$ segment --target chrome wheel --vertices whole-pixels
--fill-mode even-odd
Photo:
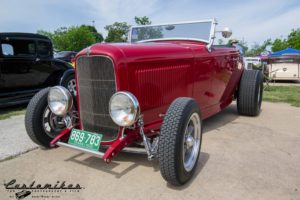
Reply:
[[[201,143],[201,127],[200,118],[198,114],[197,113],[193,113],[190,118],[187,124],[187,126],[185,130],[183,144],[183,162],[185,170],[188,172],[192,170],[197,160],[199,153],[199,147]]]
[[[191,179],[197,167],[197,160],[198,162],[201,147],[202,135],[200,110],[198,104],[194,99],[182,97],[173,101],[166,114],[161,129],[159,139],[158,156],[159,166],[161,174],[165,180],[174,185],[182,185]]]
[[[76,80],[75,79],[71,79],[67,84],[67,87],[68,89],[71,93],[72,94],[75,96],[76,96]]]
[[[62,117],[60,117],[51,112],[51,111],[48,106],[47,106],[44,112],[43,117],[43,127],[46,133],[49,137],[53,138],[66,127]]]

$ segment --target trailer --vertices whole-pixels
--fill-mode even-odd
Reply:
[[[267,59],[267,63],[266,72],[268,75],[269,79],[274,80],[290,80],[295,81],[300,80],[300,55],[283,55],[281,56],[276,56],[270,57]]]

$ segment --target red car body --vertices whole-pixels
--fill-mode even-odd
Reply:
[[[145,126],[153,124],[157,124],[159,129],[161,118],[158,114],[164,114],[167,110],[172,101],[178,97],[191,97],[196,99],[201,109],[202,118],[205,119],[215,114],[223,109],[232,102],[236,90],[243,70],[241,57],[235,48],[222,47],[214,46],[211,52],[207,52],[206,43],[189,41],[161,41],[160,42],[129,44],[97,44],[90,47],[90,56],[97,55],[102,55],[110,57],[113,61],[115,67],[116,83],[116,87],[117,91],[128,91],[135,95],[139,101],[142,112],[144,116]],[[87,55],[85,49],[78,54],[76,59],[83,55]]]
[[[116,91],[129,91],[137,97],[145,123],[144,128],[145,134],[149,136],[158,134],[165,114],[170,104],[178,97],[190,97],[195,99],[200,107],[202,119],[206,119],[222,110],[231,103],[234,98],[243,70],[242,60],[239,53],[235,48],[231,48],[219,46],[213,46],[211,52],[208,51],[205,43],[192,41],[178,41],[163,41],[147,43],[123,44],[96,44],[78,53],[76,60],[82,56],[86,56],[88,51],[88,56],[107,56],[113,61],[116,81]],[[102,141],[100,145],[111,145],[103,157],[105,160],[110,161],[114,155],[140,137],[137,129],[126,129],[126,135],[131,137],[126,137],[123,142],[121,140],[123,128],[119,128],[118,139],[111,141]],[[80,108],[79,106],[80,98],[78,95],[77,99],[79,115],[80,117]],[[52,142],[54,144],[62,135],[58,135]]]
[[[149,160],[158,159],[162,177],[172,185],[181,185],[190,180],[196,168],[201,149],[202,135],[202,120],[207,118],[221,111],[236,98],[237,102],[237,110],[239,114],[249,116],[258,116],[260,112],[263,92],[263,76],[260,70],[244,70],[243,62],[239,50],[232,46],[213,45],[216,33],[221,32],[223,37],[227,38],[231,36],[232,32],[228,27],[220,31],[215,30],[216,20],[201,21],[158,25],[135,26],[131,28],[128,39],[129,43],[94,44],[78,53],[76,57],[75,75],[76,79],[76,92],[72,93],[64,87],[60,86],[44,89],[35,96],[30,103],[27,110],[25,120],[26,129],[29,136],[35,143],[45,147],[63,146],[74,149],[100,157],[108,163],[122,150],[140,152],[144,148]],[[36,116],[43,119],[36,123]]]

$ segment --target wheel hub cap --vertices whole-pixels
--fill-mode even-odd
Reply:
[[[65,128],[65,124],[62,120],[62,118],[57,116],[53,113],[51,111],[48,106],[46,108],[43,115],[43,127],[46,133],[49,137],[53,138],[61,131]]]
[[[183,148],[183,164],[186,171],[191,171],[194,167],[198,158],[201,141],[201,124],[199,115],[197,113],[193,113],[195,114],[192,114],[187,124],[184,135]]]
[[[67,86],[69,91],[76,96],[77,95],[76,92],[76,83],[75,79],[73,79],[69,81]]]
[[[195,140],[192,136],[188,136],[186,140],[186,144],[188,149],[192,147],[193,147],[193,146],[195,142]]]

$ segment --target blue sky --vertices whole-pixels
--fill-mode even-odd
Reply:
[[[215,17],[219,23],[219,30],[228,25],[233,31],[233,37],[239,39],[244,39],[249,44],[260,43],[269,38],[286,37],[292,28],[300,28],[300,0],[267,0],[263,1],[259,0],[213,0],[171,0],[112,0],[47,0],[0,0],[0,32],[35,32],[40,29],[52,31],[59,27],[64,26],[87,24],[91,24],[95,19],[95,25],[97,29],[105,35],[108,34],[104,31],[103,27],[116,21],[124,21],[134,25],[134,16],[149,16],[153,23],[159,23],[179,21],[209,19]]]

